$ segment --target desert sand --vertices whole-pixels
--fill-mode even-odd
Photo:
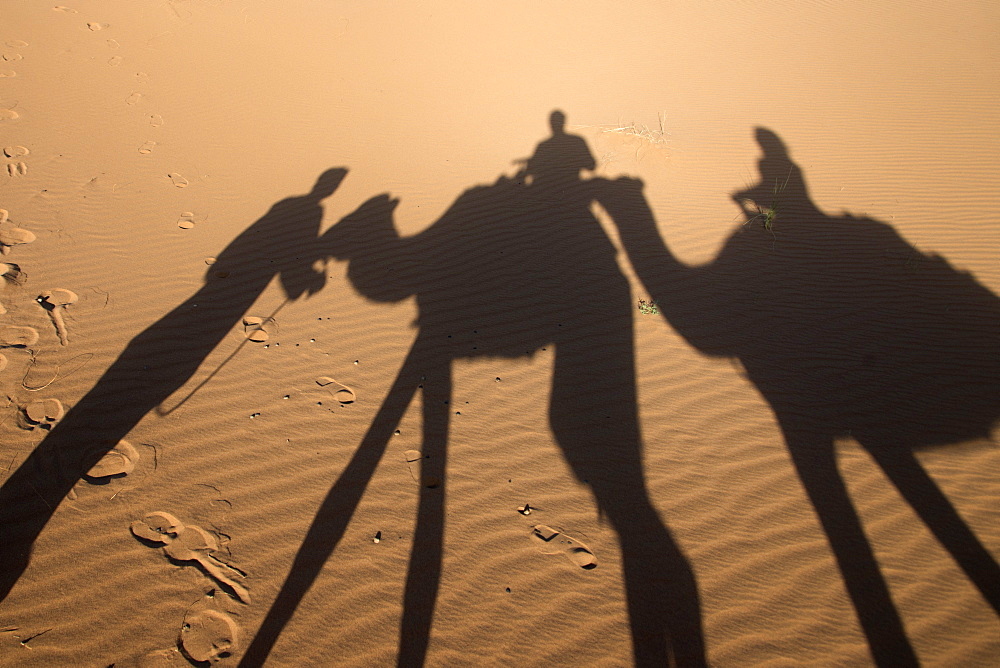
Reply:
[[[991,666],[1000,658],[1000,133],[1000,10],[995,3],[766,2],[326,2],[244,0],[76,1],[67,6],[11,0],[0,11],[0,270],[0,666],[662,666]]]

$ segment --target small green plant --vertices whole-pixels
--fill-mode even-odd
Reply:
[[[660,312],[657,304],[653,301],[649,301],[642,299],[638,299],[638,308],[641,313],[649,315],[656,315]]]
[[[791,174],[791,167],[785,179],[782,183],[777,177],[772,188],[772,200],[770,206],[762,208],[758,202],[747,200],[756,209],[756,213],[748,216],[747,220],[744,224],[748,226],[752,224],[755,220],[761,220],[764,229],[774,234],[773,227],[778,214],[778,210],[781,196],[787,184]]]

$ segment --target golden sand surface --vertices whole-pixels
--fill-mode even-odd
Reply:
[[[0,12],[0,430],[0,666],[608,666],[995,665],[1000,655],[1000,450],[996,447],[1000,414],[1000,7],[990,2],[665,1],[607,2],[339,2],[240,0],[75,1],[68,6],[9,0]]]

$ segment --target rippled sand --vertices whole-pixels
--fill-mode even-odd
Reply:
[[[395,665],[425,665],[616,666],[660,662],[668,646],[682,664],[774,665],[887,665],[988,666],[1000,655],[998,380],[1000,267],[998,9],[991,3],[738,2],[700,3],[342,3],[180,0],[148,3],[11,4],[0,27],[0,238],[7,275],[0,288],[0,465],[6,598],[0,602],[0,666],[180,665],[225,648],[221,665]],[[554,109],[565,111],[567,139],[541,160]],[[125,476],[77,479],[113,447],[103,465],[129,468]],[[78,298],[62,307],[37,297],[61,288]],[[158,511],[178,520],[173,530],[147,518]]]

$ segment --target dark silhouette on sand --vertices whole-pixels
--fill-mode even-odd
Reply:
[[[634,268],[669,324],[701,352],[738,358],[754,384],[772,406],[798,474],[824,528],[877,665],[886,666],[917,665],[917,659],[835,462],[834,438],[848,435],[858,440],[994,609],[1000,612],[1000,568],[914,456],[913,449],[987,437],[1000,414],[1000,300],[967,273],[953,268],[940,256],[921,253],[885,223],[866,218],[826,215],[810,199],[802,174],[775,133],[758,128],[760,183],[733,196],[748,218],[727,240],[715,261],[689,268],[676,259],[662,240],[638,180],[624,179],[609,184],[601,202],[613,217]]]
[[[399,238],[391,219],[396,202],[387,196],[375,197],[327,232],[330,254],[349,261],[348,277],[359,292],[373,300],[391,302],[415,295],[419,309],[417,337],[394,383],[357,450],[320,507],[279,594],[240,665],[261,666],[287,622],[339,542],[398,423],[419,389],[423,400],[423,454],[417,523],[404,596],[398,666],[421,666],[425,660],[441,570],[447,451],[452,360],[488,356],[508,358],[529,357],[543,346],[555,345],[555,356],[549,412],[551,429],[575,475],[591,487],[601,511],[610,521],[621,542],[628,609],[637,666],[705,665],[698,595],[693,571],[650,502],[644,482],[636,397],[630,286],[616,263],[616,250],[589,209],[594,197],[594,180],[581,180],[580,172],[595,165],[584,139],[565,133],[563,113],[552,113],[552,137],[542,142],[519,175],[465,191],[432,227],[413,237]]]
[[[0,599],[5,598],[28,564],[32,545],[62,500],[84,474],[120,441],[142,418],[188,381],[204,360],[239,321],[276,275],[288,301],[314,294],[323,287],[326,275],[313,269],[313,261],[328,259],[317,246],[323,210],[319,202],[335,192],[348,170],[336,167],[321,174],[310,193],[282,200],[237,237],[220,254],[205,275],[205,284],[192,296],[133,339],[90,391],[74,406],[0,488]]]

